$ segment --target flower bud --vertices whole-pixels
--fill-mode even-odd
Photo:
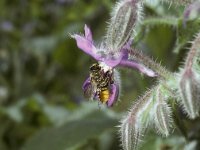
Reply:
[[[184,22],[185,24],[187,20],[193,19],[199,17],[200,11],[200,1],[196,1],[187,6],[184,12]]]
[[[113,12],[112,15],[111,21],[108,28],[106,38],[106,45],[108,50],[111,51],[120,51],[120,50],[126,43],[130,37],[133,32],[136,22],[136,21],[138,18],[139,7],[138,0],[123,0],[118,3]]]
[[[179,85],[179,90],[182,102],[185,110],[189,116],[189,117],[193,119],[199,116],[200,106],[200,79],[199,74],[192,70],[192,68],[187,68],[183,73],[180,80]]]
[[[155,95],[155,99],[156,103],[154,111],[154,120],[155,126],[157,130],[157,132],[165,136],[168,136],[170,132],[170,129],[172,125],[172,121],[171,116],[172,116],[171,112],[171,108],[168,105],[166,101],[167,101],[169,97],[170,97],[169,92],[166,91],[163,86],[160,86],[156,91]]]
[[[179,86],[179,90],[183,106],[189,117],[193,119],[199,116],[200,108],[200,62],[199,56],[200,58],[200,32],[192,43],[192,46],[189,51],[186,59],[184,68],[181,72],[180,75]]]
[[[138,147],[145,132],[150,124],[151,119],[152,117],[151,115],[154,107],[153,102],[153,97],[154,89],[153,89],[149,91],[135,103],[126,117],[122,121],[120,133],[121,135],[122,145],[124,150],[134,150],[138,149]]]
[[[160,103],[162,104],[158,104],[156,107],[155,119],[155,123],[157,130],[158,133],[160,133],[165,136],[168,136],[170,132],[171,124],[171,112],[170,107],[167,107],[169,106],[165,103]]]

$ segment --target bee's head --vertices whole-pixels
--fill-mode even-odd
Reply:
[[[90,68],[90,72],[97,72],[101,70],[101,68],[99,64],[97,63],[96,63],[92,64],[92,66]]]

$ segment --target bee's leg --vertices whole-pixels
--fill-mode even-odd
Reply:
[[[99,94],[98,90],[94,90],[96,91],[93,91],[93,100],[98,100],[99,98]]]
[[[102,105],[101,101],[99,99],[98,101],[98,105],[99,111],[101,109]]]

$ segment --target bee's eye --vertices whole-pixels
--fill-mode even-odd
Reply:
[[[110,72],[108,70],[106,73],[105,71],[105,76],[109,76],[110,74]]]
[[[90,68],[90,71],[99,71],[101,68],[98,63],[93,64]]]
[[[111,71],[107,71],[104,75],[106,77],[112,77],[112,72]]]

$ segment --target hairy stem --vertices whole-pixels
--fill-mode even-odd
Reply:
[[[193,63],[196,56],[198,52],[197,53],[198,46],[199,48],[200,38],[200,34],[198,34],[198,35],[194,42],[193,43],[193,44],[189,52],[188,53],[186,60],[185,67],[188,68],[192,68]]]
[[[172,3],[179,5],[177,4],[181,5],[185,5],[183,6],[190,4],[196,0],[162,0],[160,1],[166,2],[171,4]]]

